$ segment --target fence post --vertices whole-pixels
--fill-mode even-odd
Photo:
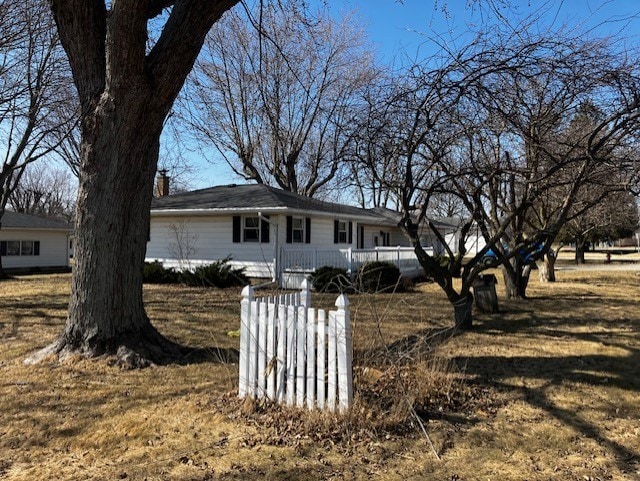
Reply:
[[[250,333],[251,303],[253,298],[254,290],[249,284],[242,290],[241,311],[240,342],[239,371],[239,397],[243,398],[249,393],[248,385],[249,347]]]
[[[336,332],[338,380],[338,407],[340,411],[345,411],[351,406],[353,398],[352,348],[352,344],[350,324],[349,302],[346,296],[342,293],[336,300],[335,304],[338,309],[335,315],[336,321]]]
[[[307,308],[311,307],[311,296],[309,282],[305,277],[302,282],[300,286],[300,301],[301,305]]]

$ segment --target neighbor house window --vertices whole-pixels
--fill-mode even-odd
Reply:
[[[6,240],[8,241],[0,241],[0,255],[5,256],[40,256],[40,241],[34,241]]]
[[[34,241],[21,241],[21,255],[24,256],[30,256],[34,255]]]
[[[7,241],[6,255],[9,256],[19,256],[20,254],[20,246],[21,242],[19,241]]]

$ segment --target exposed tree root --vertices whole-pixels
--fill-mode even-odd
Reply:
[[[238,362],[239,355],[237,350],[212,347],[208,348],[195,348],[181,345],[163,336],[152,327],[149,331],[145,329],[146,335],[122,336],[117,340],[108,341],[72,343],[63,335],[54,342],[26,358],[24,363],[31,365],[53,358],[62,361],[66,359],[77,357],[92,359],[100,358],[105,359],[108,364],[126,369],[139,369],[157,365],[180,364],[188,364],[204,362],[231,363]]]

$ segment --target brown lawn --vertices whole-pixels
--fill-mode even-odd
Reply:
[[[474,330],[453,336],[441,329],[450,325],[451,310],[436,286],[425,284],[408,294],[351,296],[356,366],[357,405],[345,417],[242,403],[236,400],[237,365],[205,361],[125,372],[109,365],[108,360],[79,360],[26,366],[21,362],[28,354],[52,341],[64,324],[69,287],[68,275],[28,276],[0,283],[0,478],[10,480],[207,480],[422,479],[447,480],[640,480],[640,271],[559,271],[559,283],[542,285],[532,278],[529,301],[500,302],[500,314],[477,314]],[[179,287],[150,286],[144,291],[149,315],[160,331],[184,344],[207,349],[238,347],[238,338],[227,334],[239,328],[239,290],[221,291]],[[333,307],[331,296],[314,296],[317,307]]]

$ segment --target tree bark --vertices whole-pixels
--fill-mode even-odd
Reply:
[[[147,2],[110,2],[109,7],[98,0],[52,0],[52,6],[63,45],[68,55],[82,107],[82,132],[80,177],[76,219],[75,265],[72,280],[72,291],[66,327],[58,340],[26,361],[35,363],[44,356],[77,353],[87,356],[114,355],[117,363],[130,367],[141,367],[154,363],[167,363],[182,358],[186,350],[164,337],[151,325],[144,308],[142,294],[142,275],[149,230],[150,207],[163,123],[203,43],[209,28],[238,0],[188,0],[174,3],[162,32],[153,48],[147,53],[147,23],[151,4]]]
[[[539,278],[540,282],[556,282],[555,269],[555,265],[557,257],[555,253],[549,252],[544,257],[542,262],[539,267]]]
[[[522,266],[520,262],[516,260],[510,268],[503,267],[502,270],[505,287],[505,294],[508,299],[526,299],[526,290],[528,285],[531,268],[531,265]]]
[[[77,204],[75,250],[75,260],[68,320],[64,332],[51,348],[52,353],[63,355],[69,352],[76,352],[90,357],[105,354],[117,355],[118,361],[131,367],[140,367],[153,363],[163,363],[179,357],[181,352],[179,346],[163,338],[151,324],[144,309],[142,297],[142,274],[148,236],[153,180],[157,164],[162,119],[143,119],[149,95],[141,89],[132,89],[131,95],[117,106],[112,97],[104,96],[90,123],[97,127],[91,130],[86,129],[82,145],[82,170],[80,178]],[[126,128],[135,124],[136,129]]]
[[[576,242],[575,255],[575,263],[578,264],[584,264],[585,262],[585,244],[582,242]]]
[[[466,297],[463,297],[457,301],[452,303],[454,309],[455,327],[462,330],[468,330],[472,328],[472,324],[473,318],[472,313],[473,297],[471,293],[468,293]]]

